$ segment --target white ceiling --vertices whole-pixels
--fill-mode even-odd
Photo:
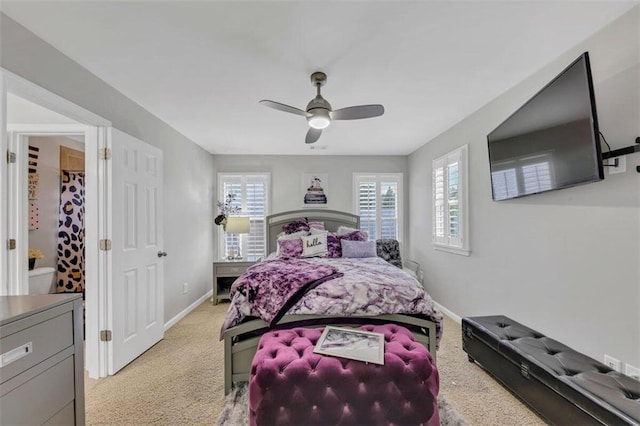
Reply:
[[[559,56],[631,8],[638,1],[415,1],[145,1],[31,2],[2,1],[2,11],[213,154],[271,154],[378,155],[407,155]],[[361,104],[380,103],[386,107],[385,116],[368,120],[335,122],[325,131],[313,152],[303,141],[308,127],[305,118],[266,108],[257,102],[265,98],[304,109],[315,93],[308,76],[318,69],[329,74],[323,94],[335,109]]]

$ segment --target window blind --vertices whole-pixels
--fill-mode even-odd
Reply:
[[[455,252],[468,255],[467,204],[467,156],[467,148],[466,145],[432,161],[432,203],[433,207],[432,232],[434,246],[448,247],[454,249]]]
[[[401,190],[402,174],[356,174],[354,176],[354,189],[355,211],[360,217],[360,228],[369,232],[369,240],[385,238],[401,240]]]
[[[230,248],[240,248],[240,254],[243,258],[254,259],[266,255],[266,234],[265,225],[268,212],[268,190],[270,175],[267,173],[263,174],[218,174],[219,188],[219,200],[226,200],[229,193],[235,195],[233,204],[241,209],[239,215],[249,217],[250,223],[250,229],[249,234],[230,234],[223,232],[220,245],[221,254],[226,255]]]

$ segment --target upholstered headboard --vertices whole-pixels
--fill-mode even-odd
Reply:
[[[359,216],[350,213],[331,210],[317,209],[304,209],[279,213],[277,213],[266,217],[266,231],[268,254],[277,250],[277,237],[283,230],[282,226],[299,218],[306,218],[310,221],[321,221],[325,223],[325,229],[334,232],[341,226],[345,226],[355,228],[359,228],[360,224]]]

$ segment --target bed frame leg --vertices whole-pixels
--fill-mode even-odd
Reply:
[[[232,373],[233,369],[232,362],[232,337],[228,336],[225,336],[224,341],[224,372],[224,391],[226,396],[230,393],[232,386]]]

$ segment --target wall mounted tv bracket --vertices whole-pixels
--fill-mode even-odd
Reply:
[[[620,156],[632,154],[636,152],[640,152],[640,137],[637,137],[635,141],[636,144],[631,146],[610,151],[602,154],[603,161],[610,158],[615,158],[614,164],[604,164],[605,166],[612,167],[618,167],[618,159],[615,157],[620,157]],[[637,173],[640,173],[640,166],[636,166]]]

